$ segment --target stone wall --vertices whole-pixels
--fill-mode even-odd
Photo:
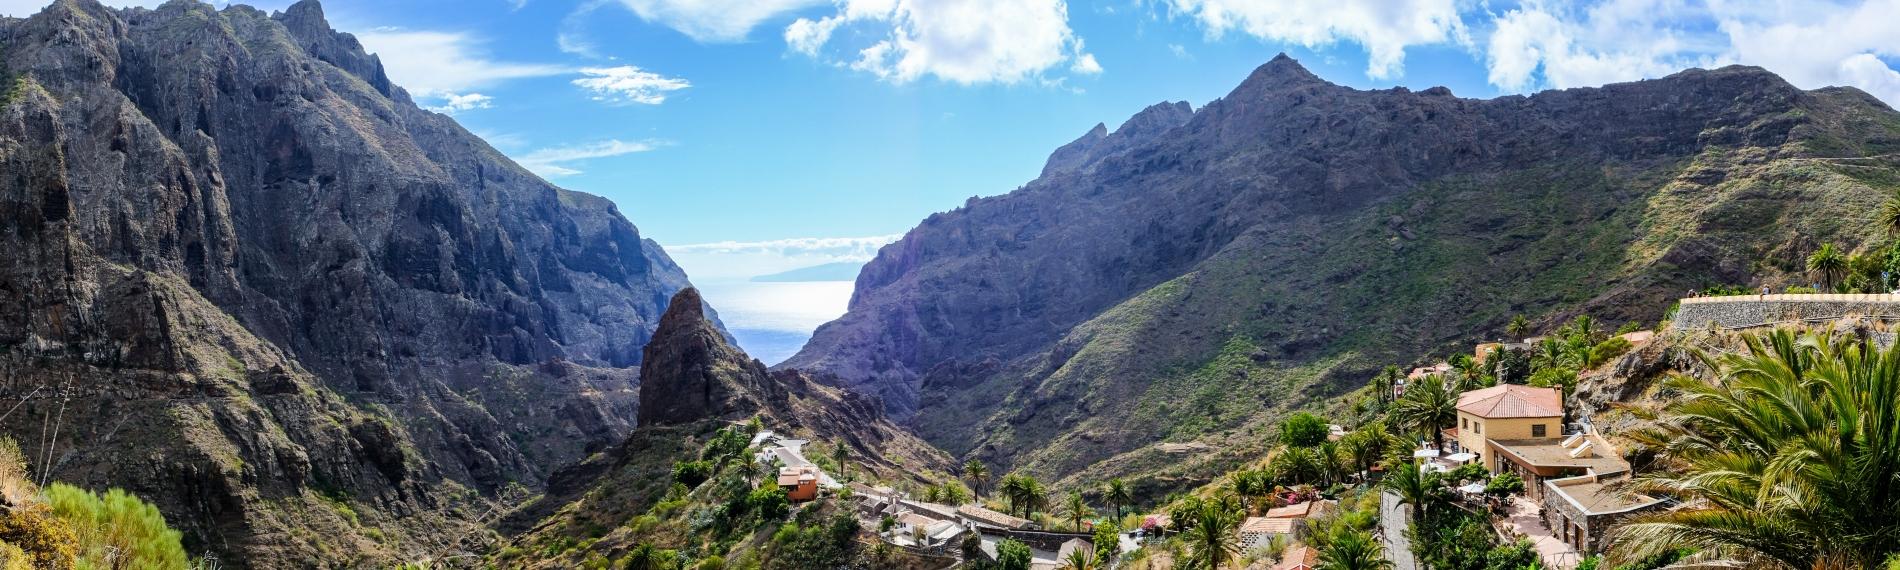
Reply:
[[[1381,496],[1380,521],[1380,537],[1383,543],[1386,559],[1393,561],[1393,570],[1416,570],[1417,566],[1412,554],[1410,543],[1405,533],[1411,522],[1411,506],[1402,503],[1399,495],[1392,491],[1384,490]]]
[[[1763,296],[1753,295],[1683,298],[1670,327],[1675,330],[1739,329],[1781,325],[1814,324],[1849,319],[1860,319],[1888,322],[1900,322],[1900,295],[1882,294],[1776,294]]]

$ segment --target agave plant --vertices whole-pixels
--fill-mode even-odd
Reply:
[[[1687,507],[1638,517],[1612,532],[1610,562],[1621,563],[1680,548],[1699,549],[1704,555],[1800,569],[1875,568],[1900,551],[1900,350],[1881,348],[1875,341],[1827,332],[1803,334],[1785,330],[1746,338],[1746,353],[1702,358],[1719,376],[1707,383],[1679,375],[1665,384],[1682,394],[1664,408],[1658,428],[1638,435],[1677,468],[1637,479],[1633,490],[1682,497]]]

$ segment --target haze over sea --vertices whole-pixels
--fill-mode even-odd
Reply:
[[[726,242],[664,246],[671,257],[682,267],[710,305],[718,312],[721,320],[747,353],[770,366],[795,355],[818,326],[844,314],[852,294],[857,270],[884,245],[896,240],[898,234],[855,238],[804,238],[754,242]]]
[[[696,284],[708,303],[712,304],[729,331],[748,354],[769,365],[777,364],[796,353],[810,337],[816,327],[845,313],[854,285],[851,281],[771,282],[726,279],[694,280]]]

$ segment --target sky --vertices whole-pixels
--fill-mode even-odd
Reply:
[[[1900,104],[1899,0],[1830,3],[1759,0],[1524,2],[1444,0],[1329,0],[1322,2],[1241,0],[415,0],[332,0],[324,3],[333,27],[356,34],[423,105],[445,112],[527,167],[562,186],[610,197],[645,233],[671,248],[751,243],[757,251],[827,261],[869,256],[861,247],[842,255],[807,255],[845,239],[880,245],[932,213],[959,207],[969,197],[1005,193],[1034,178],[1049,152],[1101,122],[1112,127],[1148,104],[1181,99],[1198,106],[1225,94],[1254,67],[1285,51],[1327,80],[1359,88],[1446,86],[1464,97],[1485,97],[1661,76],[1688,67],[1744,63],[1764,66],[1802,87],[1853,85]],[[0,0],[0,13],[24,16],[45,0]],[[286,1],[262,0],[259,8],[282,9]],[[156,4],[149,0],[109,0],[108,4]]]

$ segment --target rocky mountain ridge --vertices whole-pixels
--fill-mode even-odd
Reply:
[[[1226,96],[1182,118],[1171,104],[1149,108],[1148,129],[1094,130],[1053,154],[1043,176],[1016,191],[929,217],[863,268],[848,314],[819,328],[804,350],[781,366],[832,372],[853,389],[881,395],[893,414],[951,453],[1080,484],[1116,474],[1191,477],[1217,471],[1261,444],[1276,416],[1362,384],[1378,367],[1440,351],[1463,351],[1520,312],[1553,323],[1584,311],[1609,321],[1655,320],[1679,291],[1708,284],[1794,281],[1802,256],[1819,242],[1867,243],[1872,230],[1840,220],[1842,208],[1871,209],[1899,185],[1900,114],[1857,89],[1802,90],[1757,67],[1692,70],[1655,80],[1482,100],[1457,98],[1444,88],[1362,91],[1327,83],[1283,55],[1261,66]],[[1224,452],[1182,457],[1159,443],[1205,442]],[[1111,146],[1121,130],[1146,133]]]
[[[499,499],[537,488],[555,468],[617,443],[635,426],[640,353],[672,294],[688,285],[683,271],[604,199],[558,188],[529,173],[445,116],[421,110],[351,35],[331,30],[317,1],[305,0],[277,13],[176,0],[154,9],[110,9],[93,0],[60,0],[28,19],[0,19],[0,69],[11,84],[0,110],[0,248],[10,252],[0,271],[0,399],[18,406],[0,425],[20,442],[41,442],[54,477],[86,486],[121,486],[152,500],[186,533],[187,547],[234,567],[377,566],[463,551],[487,537],[481,518]]]

